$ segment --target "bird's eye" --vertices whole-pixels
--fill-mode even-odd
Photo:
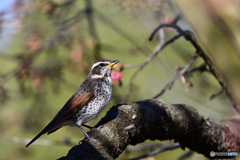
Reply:
[[[102,67],[106,66],[106,64],[102,63],[99,65]]]

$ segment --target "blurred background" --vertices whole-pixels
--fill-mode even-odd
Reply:
[[[159,42],[158,33],[152,42],[147,40],[154,29],[161,24],[169,23],[181,12],[185,17],[178,23],[182,28],[194,31],[206,51],[210,52],[216,48],[219,56],[225,43],[218,45],[209,43],[226,37],[205,30],[216,30],[206,25],[210,20],[218,26],[227,23],[218,23],[200,16],[204,13],[209,17],[207,11],[203,10],[208,4],[199,5],[198,0],[191,3],[174,1],[170,0],[133,0],[125,1],[119,0],[115,1],[111,0],[33,0],[0,0],[0,112],[0,159],[33,159],[37,160],[48,159],[56,159],[66,155],[71,147],[77,144],[84,136],[78,128],[72,127],[65,127],[50,135],[44,135],[35,143],[26,149],[25,144],[45,127],[47,123],[51,120],[86,77],[92,65],[96,60],[104,58],[114,60],[120,60],[120,65],[113,69],[121,71],[121,79],[116,80],[113,87],[113,95],[109,105],[96,120],[90,121],[88,125],[93,126],[104,116],[111,106],[118,104],[148,99],[153,97],[161,91],[164,87],[177,73],[177,68],[185,66],[196,50],[183,37],[168,46],[155,57],[136,77],[133,81],[132,90],[127,98],[130,80],[137,68],[134,64],[139,64],[145,61],[152,53]],[[192,105],[203,114],[218,122],[227,118],[234,112],[230,102],[224,93],[209,101],[210,96],[222,89],[212,75],[206,72],[195,72],[189,80],[191,85],[187,86],[181,79],[177,80],[171,90],[166,91],[160,99],[170,104],[183,103]],[[136,151],[131,148],[123,152],[118,159],[128,159],[149,152],[157,147],[166,145],[170,142],[146,141],[143,145],[151,145],[147,149]],[[217,1],[220,5],[216,6],[216,12],[227,6],[230,14],[222,19],[230,23],[227,27],[235,26],[235,21],[239,26],[239,18],[234,17],[236,4],[226,5],[221,1]],[[147,159],[176,159],[187,150],[177,149],[154,156]],[[174,29],[165,28],[164,33],[165,42],[177,33]],[[201,155],[196,153],[188,159],[206,159]],[[196,67],[204,62],[199,57],[192,67]],[[211,38],[208,42],[203,40],[206,34]],[[239,67],[233,75],[238,76]],[[228,50],[229,56],[234,51]],[[222,56],[222,61],[227,61]],[[191,22],[190,26],[186,19]]]

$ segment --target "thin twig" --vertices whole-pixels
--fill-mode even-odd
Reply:
[[[128,92],[125,98],[125,102],[127,101],[132,89],[133,81],[137,75],[151,60],[161,51],[167,46],[172,43],[183,35],[179,34],[177,35],[176,35],[163,44],[162,43],[160,38],[160,43],[158,45],[155,49],[153,53],[143,62],[140,64],[138,64],[139,68],[137,70],[132,76],[130,80],[130,82]],[[160,45],[161,43],[162,45],[161,44],[161,48]]]
[[[131,160],[136,160],[148,157],[153,156],[159,153],[170,150],[176,149],[181,147],[181,145],[180,144],[176,144],[174,145],[173,145],[162,148],[159,149],[148,153],[134,158],[128,159]]]
[[[221,90],[216,93],[211,95],[209,99],[212,100],[216,97],[220,95],[224,92],[224,89],[222,87]]]
[[[111,29],[116,33],[123,37],[128,41],[134,45],[136,49],[137,48],[140,49],[141,53],[145,55],[146,57],[147,55],[148,49],[141,49],[141,46],[138,44],[137,44],[135,39],[134,39],[120,27],[113,22],[110,18],[106,16],[102,13],[99,10],[95,9],[95,14],[98,18],[98,20]]]
[[[74,0],[69,0],[65,1],[61,3],[58,4],[58,7],[64,7],[70,5],[71,5],[77,1]]]
[[[130,79],[130,81],[129,86],[127,94],[125,98],[125,102],[127,101],[132,89],[133,83],[134,80],[137,75],[151,60],[161,51],[164,44],[164,33],[163,29],[160,29],[159,31],[160,41],[158,45],[156,47],[152,54],[148,57],[147,58],[139,67],[135,72]]]
[[[161,49],[162,50],[168,45],[171,43],[172,43],[176,40],[182,36],[182,34],[178,34],[174,36],[170,39],[164,43]],[[145,60],[144,62],[136,64],[125,64],[124,66],[125,70],[127,68],[134,68],[139,67],[145,63]]]
[[[155,49],[152,53],[145,61],[140,64],[133,66],[138,66],[138,68],[134,73],[130,79],[130,81],[128,91],[126,96],[124,102],[127,102],[129,96],[130,96],[133,84],[133,82],[136,77],[141,70],[163,49],[168,45],[171,43],[172,43],[177,39],[182,36],[182,33],[176,35],[169,40],[165,43],[164,42],[164,35],[163,28],[167,27],[171,27],[176,26],[176,24],[179,20],[180,19],[180,15],[178,15],[171,23],[167,24],[162,24],[157,28],[154,30],[149,39],[151,41],[156,33],[159,31],[160,36],[160,40],[159,44],[155,47]]]
[[[201,64],[199,67],[197,67],[192,69],[186,72],[186,74],[189,74],[197,71],[202,72],[206,71],[209,72],[209,71],[206,66],[207,66],[206,63]]]
[[[96,60],[100,59],[101,55],[100,56],[101,52],[101,49],[102,47],[99,36],[98,35],[96,29],[96,27],[94,19],[94,15],[93,15],[95,11],[95,9],[93,7],[92,0],[85,0],[86,8],[86,17],[88,24],[89,32],[92,37],[95,41],[96,42],[94,46],[94,50],[93,51],[95,59]]]
[[[190,150],[186,152],[185,152],[179,157],[175,160],[183,160],[192,156],[194,152]]]
[[[181,76],[185,74],[190,67],[191,67],[193,63],[199,55],[199,53],[195,53],[187,64],[179,73],[175,75],[173,79],[161,90],[161,92],[154,96],[153,99],[155,99],[161,96],[167,89],[171,89],[171,88],[176,80]]]
[[[170,27],[175,29],[178,33],[183,35],[185,39],[191,43],[194,47],[196,49],[196,53],[200,53],[199,54],[201,57],[209,67],[209,70],[216,79],[218,82],[222,87],[226,93],[226,94],[232,103],[233,108],[238,112],[240,112],[240,108],[236,101],[229,90],[227,83],[224,78],[219,72],[217,68],[201,47],[196,40],[195,36],[194,36],[193,32],[192,32],[188,30],[184,30],[176,24],[181,17],[179,14],[174,20],[172,23],[168,24],[161,25],[154,30],[149,39],[150,40],[152,40],[157,31],[163,27]]]
[[[154,148],[161,147],[164,145],[160,143],[154,144],[156,143],[152,143],[150,144],[140,144],[133,146],[130,145],[126,147],[128,148],[125,149],[125,152],[140,151],[153,150]]]
[[[62,141],[57,141],[41,140],[37,140],[35,143],[35,144],[47,146],[54,145],[67,145],[71,146],[74,145],[71,141],[67,139],[63,139]],[[15,143],[26,144],[32,139],[25,138],[21,138],[13,136],[12,138],[12,136],[8,136],[6,135],[0,134],[0,138],[8,141],[14,142]]]
[[[174,25],[175,27],[177,23],[180,19],[182,17],[179,15],[177,15],[171,23],[167,24],[162,24],[154,30],[149,38],[149,41],[153,41],[152,40],[154,36],[158,31],[159,30],[162,28],[171,27],[172,29]]]
[[[43,43],[42,48],[42,49],[46,49],[50,48],[61,35],[61,33],[69,29],[75,25],[75,24],[79,23],[81,19],[80,16],[83,16],[86,12],[85,10],[81,10],[79,11],[73,16],[69,18],[68,19],[61,22],[53,35],[50,39]]]
[[[127,64],[123,65],[124,69],[134,68],[138,67],[142,65],[142,63],[137,63],[139,64]]]

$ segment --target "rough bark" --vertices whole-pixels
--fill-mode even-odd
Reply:
[[[79,145],[73,147],[65,157],[60,158],[60,160],[64,160],[85,159],[89,160],[94,159],[115,159],[123,152],[128,144],[135,145],[148,139],[155,140],[173,140],[181,144],[182,148],[187,147],[208,157],[211,151],[220,152],[231,151],[240,152],[239,145],[240,139],[238,134],[233,134],[236,136],[232,136],[231,132],[232,124],[239,125],[240,120],[228,122],[220,123],[216,123],[210,120],[198,112],[191,106],[183,104],[170,105],[158,100],[146,100],[124,105],[118,105],[111,108],[106,115],[92,130],[88,132],[91,138],[91,141],[85,140]],[[227,143],[223,141],[229,141],[232,143]]]

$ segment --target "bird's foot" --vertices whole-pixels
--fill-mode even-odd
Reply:
[[[91,137],[87,136],[85,138],[79,141],[79,145],[84,141],[93,141],[95,137]]]
[[[84,124],[81,126],[83,126],[89,129],[91,129],[95,128]]]
[[[79,141],[79,145],[81,145],[81,143],[82,143],[84,139]]]

